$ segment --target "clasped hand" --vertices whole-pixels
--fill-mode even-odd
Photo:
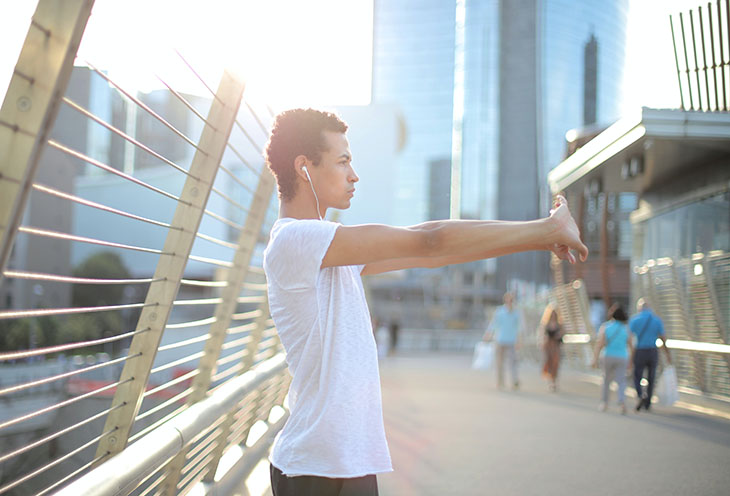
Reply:
[[[579,230],[568,208],[567,200],[562,195],[558,195],[555,200],[553,209],[550,210],[550,216],[548,220],[552,223],[553,229],[549,238],[548,249],[554,253],[561,260],[567,260],[572,264],[576,263],[576,258],[571,249],[577,252],[581,261],[585,261],[588,255],[588,249],[581,240]]]

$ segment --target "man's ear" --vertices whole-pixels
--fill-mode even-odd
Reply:
[[[298,155],[294,161],[294,166],[296,174],[302,179],[309,182],[308,174],[302,169],[308,166],[310,162],[305,155]]]

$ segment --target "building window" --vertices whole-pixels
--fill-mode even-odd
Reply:
[[[646,234],[642,251],[644,260],[655,259],[663,257],[678,258],[688,258],[694,253],[706,253],[717,250],[726,252],[730,252],[730,192],[725,192],[690,204],[684,205],[675,209],[656,216],[646,221]]]

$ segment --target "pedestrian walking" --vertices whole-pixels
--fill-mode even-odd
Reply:
[[[519,389],[517,349],[519,342],[519,332],[522,327],[522,319],[519,311],[514,306],[514,295],[510,292],[506,292],[503,296],[503,304],[497,308],[488,326],[483,339],[486,341],[495,340],[497,344],[496,364],[497,368],[497,385],[499,389],[505,389],[504,376],[505,361],[509,361],[509,367],[511,372],[512,386],[514,390]]]
[[[346,135],[347,125],[334,114],[310,109],[293,109],[277,115],[266,149],[266,162],[276,179],[280,198],[279,219],[273,224],[263,262],[267,280],[270,312],[285,351],[292,379],[289,391],[289,418],[274,443],[270,457],[271,488],[274,496],[374,496],[378,494],[376,474],[392,470],[383,421],[377,352],[361,276],[418,267],[433,268],[529,250],[549,250],[574,264],[576,250],[584,261],[588,253],[564,198],[559,196],[549,218],[526,222],[466,220],[433,221],[405,228],[375,224],[345,226],[324,220],[328,208],[349,209],[359,179],[352,165],[352,156]]]
[[[618,405],[622,414],[626,414],[625,394],[626,380],[630,363],[629,359],[633,351],[633,345],[627,323],[628,318],[622,307],[618,304],[614,304],[608,311],[609,320],[600,326],[594,353],[593,367],[599,367],[599,359],[601,351],[605,348],[603,359],[603,382],[599,410],[606,411],[608,405],[610,392],[609,388],[612,381],[616,382],[618,388],[617,395]]]
[[[561,351],[562,337],[564,332],[560,317],[556,308],[549,304],[545,309],[541,321],[540,327],[542,331],[543,349],[544,355],[543,376],[550,381],[549,386],[550,391],[557,392],[557,380],[561,357]]]
[[[636,339],[635,350],[633,358],[634,374],[634,383],[638,400],[636,407],[637,413],[643,407],[646,411],[650,411],[655,381],[656,370],[658,363],[657,340],[661,340],[668,364],[672,363],[671,355],[666,345],[666,338],[662,320],[651,310],[649,304],[643,297],[637,301],[637,314],[630,320],[630,329]],[[646,371],[648,384],[645,391],[641,384]]]

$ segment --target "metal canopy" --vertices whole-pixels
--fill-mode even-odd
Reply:
[[[618,121],[570,156],[549,173],[548,182],[553,193],[598,185],[600,191],[615,192],[643,192],[686,169],[703,164],[710,164],[730,155],[730,113],[643,108],[638,112]]]

